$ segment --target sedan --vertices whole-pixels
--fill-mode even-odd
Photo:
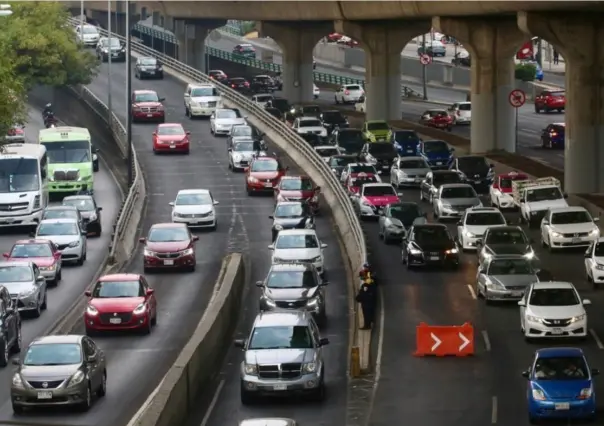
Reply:
[[[86,329],[86,334],[90,336],[103,331],[130,330],[136,330],[149,335],[157,320],[157,302],[153,290],[142,275],[125,273],[101,276],[91,291],[86,291],[85,294],[88,299],[88,304],[84,316],[84,321]]]
[[[306,176],[283,176],[274,190],[274,197],[276,203],[284,201],[300,201],[306,203],[314,214],[318,213],[319,207],[319,197],[321,188],[319,186],[315,186],[311,179]]]
[[[16,303],[17,311],[29,314],[35,318],[41,316],[41,311],[47,309],[47,287],[45,278],[40,273],[39,269],[33,262],[6,262],[0,263],[0,281],[10,294],[11,299]]]
[[[314,217],[311,212],[306,203],[298,201],[283,201],[277,203],[274,213],[269,217],[273,222],[271,229],[272,241],[274,242],[279,232],[285,229],[315,229]]]
[[[181,124],[175,123],[161,123],[153,133],[153,153],[156,154],[170,152],[176,152],[188,155],[190,151],[190,138],[191,132],[185,130]]]
[[[103,37],[99,39],[96,48],[96,54],[97,58],[103,62],[108,62],[110,58],[112,62],[124,62],[126,58],[125,46],[116,38],[111,38]]]
[[[6,135],[4,139],[8,142],[13,143],[25,143],[25,139],[24,126],[19,125],[15,125],[8,129],[8,130]]]
[[[210,191],[206,189],[186,189],[179,191],[174,201],[169,203],[172,208],[172,221],[175,223],[183,223],[192,228],[209,228],[216,231],[217,225],[215,206],[220,203],[214,199]]]
[[[146,238],[140,238],[139,240],[144,246],[144,260],[143,264],[145,273],[160,269],[186,269],[194,273],[196,266],[196,260],[195,243],[200,237],[192,235],[185,224],[177,223],[160,223],[152,225]]]
[[[69,262],[73,262],[79,265],[83,265],[87,256],[87,249],[86,232],[75,219],[50,219],[41,221],[37,228],[34,239],[46,239],[52,241],[56,247],[60,250],[62,261]]]
[[[413,202],[401,202],[388,205],[379,218],[379,237],[383,239],[386,244],[392,241],[400,241],[404,239],[406,235],[406,230],[412,226],[427,223],[426,214],[421,212],[419,205]]]
[[[585,272],[587,280],[593,284],[594,288],[599,288],[604,282],[604,238],[600,237],[589,246],[584,255]]]
[[[135,67],[135,77],[142,80],[144,78],[154,78],[163,79],[163,69],[162,65],[156,58],[150,57],[143,57],[137,59]]]
[[[292,229],[280,231],[274,243],[268,246],[272,252],[272,264],[287,262],[297,261],[299,262],[312,263],[321,275],[325,274],[324,258],[323,251],[328,245],[320,242],[314,229]]]
[[[421,157],[400,157],[392,163],[390,174],[390,183],[397,188],[405,186],[410,186],[419,187],[421,183],[431,171],[430,167],[426,161]]]
[[[419,123],[425,126],[440,129],[444,129],[448,131],[452,131],[453,124],[453,120],[446,110],[435,109],[425,111],[420,118]]]
[[[61,253],[53,243],[49,240],[17,240],[9,252],[2,254],[8,262],[33,262],[39,269],[40,273],[45,279],[49,285],[56,286],[62,278],[62,270]]]
[[[244,118],[238,109],[218,109],[210,116],[210,132],[214,135],[230,135],[233,126],[247,124],[245,116]]]
[[[248,195],[250,196],[257,193],[274,193],[274,187],[278,185],[281,179],[286,173],[289,168],[285,166],[276,158],[266,156],[253,158],[250,166],[244,169],[246,174],[246,190]]]
[[[550,250],[578,247],[587,247],[594,241],[598,240],[600,236],[600,231],[596,223],[600,218],[593,218],[587,210],[583,207],[560,207],[558,208],[550,208],[541,222],[541,237],[542,245]]]
[[[491,258],[479,266],[476,281],[476,295],[483,298],[487,304],[497,301],[504,301],[517,300],[521,299],[528,286],[535,282],[539,281],[536,270],[534,270],[529,260],[522,256],[499,256]]]
[[[64,198],[62,202],[63,205],[76,207],[80,213],[83,219],[84,227],[88,235],[93,235],[99,237],[102,233],[102,226],[101,215],[102,207],[98,206],[93,196],[89,195],[76,195],[74,196],[69,196]]]

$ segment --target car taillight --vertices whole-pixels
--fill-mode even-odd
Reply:
[[[246,82],[243,84],[247,87],[249,87],[249,83],[247,82]]]
[[[550,136],[554,137],[552,136],[556,136],[559,134],[556,132],[552,132],[551,131]]]
[[[231,86],[232,88],[236,88],[236,85],[232,84]]]
[[[214,76],[210,76],[210,79],[214,79]]]
[[[345,95],[349,95],[350,93],[349,89],[348,91],[347,89],[345,92]]]

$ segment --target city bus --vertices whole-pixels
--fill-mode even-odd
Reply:
[[[63,126],[39,130],[39,143],[46,147],[48,159],[48,168],[49,190],[51,195],[58,195],[80,191],[85,184],[89,191],[93,191],[93,161],[90,132],[86,128]]]
[[[43,212],[49,202],[48,179],[48,166],[46,148],[40,145],[24,143],[6,144],[0,150],[0,227],[17,226],[26,226],[35,227],[39,222]]]

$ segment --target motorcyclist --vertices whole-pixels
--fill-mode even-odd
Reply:
[[[51,103],[47,103],[45,106],[43,111],[42,114],[45,120],[48,116],[54,116],[54,112]]]

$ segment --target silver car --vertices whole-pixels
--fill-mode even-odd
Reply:
[[[434,215],[437,220],[446,219],[453,219],[460,218],[464,213],[466,209],[474,207],[481,207],[482,204],[476,192],[472,186],[468,184],[445,184],[440,187],[433,198],[433,209]]]
[[[249,338],[245,340],[235,340],[235,346],[244,350],[244,359],[241,364],[240,371],[241,388],[240,395],[242,404],[248,405],[254,402],[256,398],[262,396],[307,395],[316,400],[323,400],[325,396],[325,371],[323,347],[329,343],[328,338],[320,338],[319,330],[310,313],[302,311],[290,312],[263,312],[258,314],[254,322]]]
[[[34,237],[37,239],[46,239],[52,241],[61,252],[61,257],[64,262],[73,262],[81,266],[87,258],[87,247],[86,232],[75,219],[48,219],[40,222],[38,226]]]
[[[245,117],[243,117],[238,109],[227,109],[219,108],[210,117],[210,130],[213,135],[230,135],[233,126],[247,124]]]
[[[37,265],[31,262],[4,262],[0,264],[0,285],[2,285],[7,289],[19,312],[27,313],[37,318],[41,315],[41,311],[47,309],[47,288],[46,279],[42,275]]]
[[[77,220],[80,225],[83,229],[85,228],[84,224],[84,220],[81,213],[76,206],[68,205],[52,205],[54,206],[49,206],[44,209],[41,220],[42,221],[49,219],[59,219],[72,218]]]
[[[397,188],[404,186],[420,186],[421,182],[425,179],[427,174],[432,171],[424,159],[420,157],[400,157],[393,162],[390,172],[390,183]]]
[[[483,298],[487,304],[496,301],[501,301],[520,300],[523,296],[526,288],[539,279],[529,260],[522,256],[497,256],[489,259],[479,266],[476,279],[476,295]]]
[[[248,139],[241,140],[236,138],[232,143],[232,146],[228,148],[229,162],[228,166],[231,170],[235,171],[244,169],[250,165],[252,160],[255,155],[261,156],[265,156],[266,152],[263,150],[257,150],[253,148],[261,148],[259,143],[252,141],[254,140]]]
[[[14,361],[19,367],[13,376],[11,387],[11,398],[14,414],[22,414],[25,408],[31,408],[75,405],[83,411],[87,411],[91,407],[94,393],[99,397],[103,397],[106,393],[107,380],[106,359],[102,350],[88,336],[74,335],[50,335],[37,338],[29,345],[22,362]]]

